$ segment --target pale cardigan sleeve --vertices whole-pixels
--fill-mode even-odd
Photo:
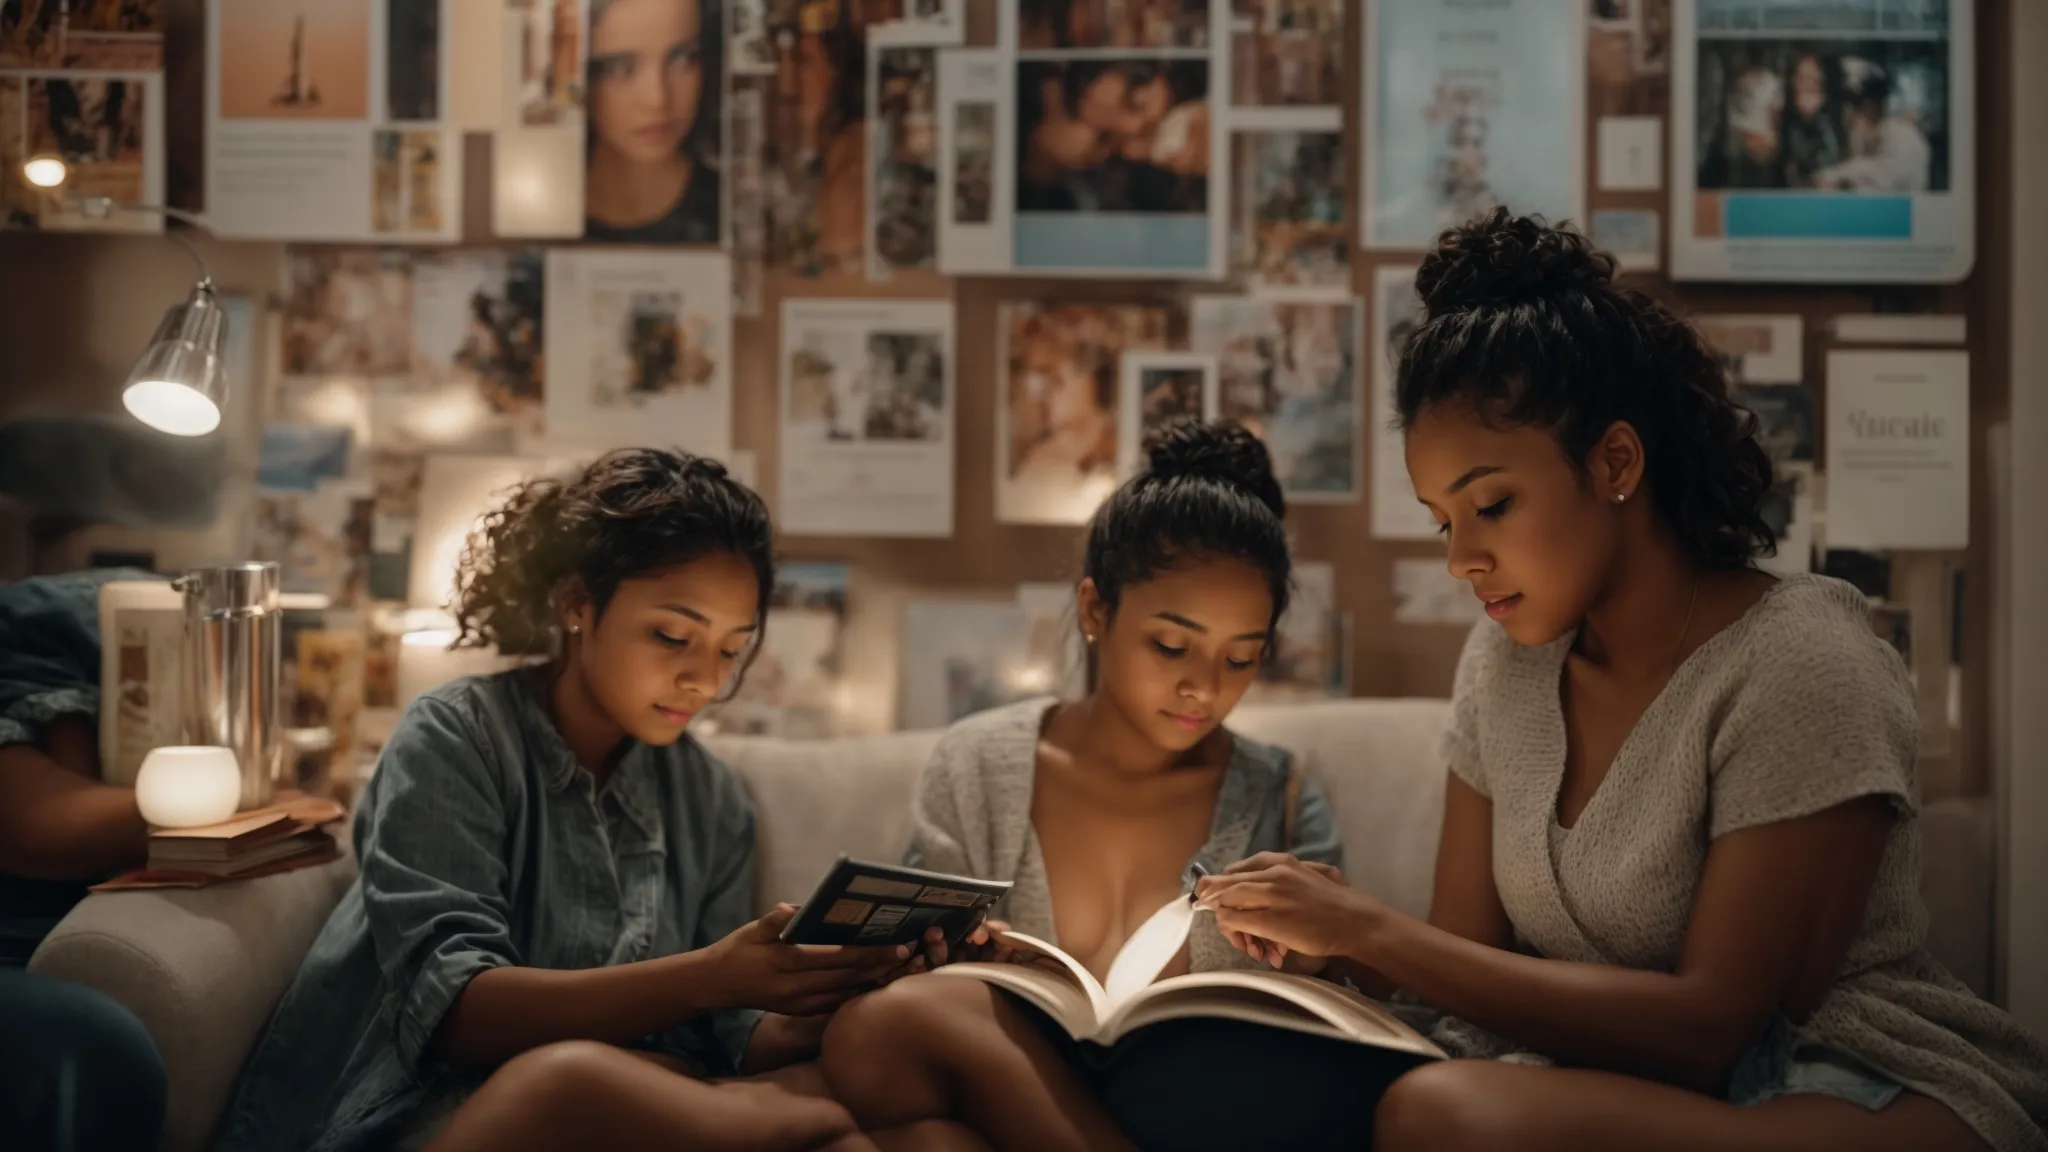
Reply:
[[[920,778],[913,805],[911,839],[903,858],[907,866],[972,877],[987,874],[986,798],[978,770],[979,743],[956,727],[943,734]]]

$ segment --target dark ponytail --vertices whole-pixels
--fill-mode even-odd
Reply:
[[[1424,408],[1447,403],[1467,405],[1489,422],[1550,429],[1573,468],[1583,470],[1587,456],[1613,422],[1627,421],[1642,439],[1653,503],[1693,560],[1709,570],[1738,570],[1775,551],[1775,538],[1762,513],[1773,479],[1771,461],[1756,437],[1756,417],[1732,399],[1724,366],[1698,333],[1655,298],[1615,281],[1615,262],[1577,232],[1498,209],[1484,218],[1445,232],[1416,275],[1424,312],[1399,351],[1396,403],[1402,428],[1410,428]]]
[[[1089,523],[1082,572],[1113,614],[1125,590],[1185,563],[1222,558],[1238,559],[1252,565],[1266,577],[1274,605],[1266,652],[1270,656],[1279,621],[1292,595],[1291,555],[1284,527],[1285,499],[1265,445],[1237,423],[1181,418],[1164,426],[1147,440],[1148,467],[1119,487],[1098,509]]]

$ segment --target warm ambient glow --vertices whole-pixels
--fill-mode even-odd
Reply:
[[[169,434],[189,437],[206,435],[220,426],[221,410],[210,398],[187,385],[163,380],[141,380],[128,387],[123,395],[123,402],[129,412],[144,423]]]
[[[232,817],[239,807],[241,784],[238,762],[233,751],[225,747],[160,747],[146,754],[135,781],[136,801],[142,817],[153,826],[165,828],[195,827],[222,822]]]
[[[68,178],[68,167],[62,159],[52,155],[40,155],[27,159],[22,166],[22,172],[25,179],[32,186],[48,189],[60,186]]]

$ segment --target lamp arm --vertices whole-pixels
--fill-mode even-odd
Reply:
[[[117,210],[157,215],[203,232],[212,232],[204,217],[169,206],[121,202],[105,197],[86,197],[79,202],[82,214],[95,219],[104,219]],[[200,284],[211,289],[212,283],[207,265],[197,246],[187,237],[178,231],[166,229],[164,235],[178,243],[193,260],[198,270]]]

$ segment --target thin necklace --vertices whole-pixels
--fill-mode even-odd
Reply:
[[[1693,617],[1701,581],[1701,575],[1696,573],[1687,610],[1671,663],[1674,673],[1681,662],[1680,658],[1684,652],[1685,644]]]

